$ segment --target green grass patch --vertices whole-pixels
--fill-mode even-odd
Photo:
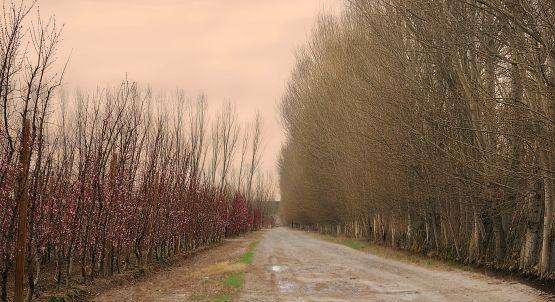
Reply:
[[[246,264],[251,264],[253,260],[254,254],[254,252],[253,251],[249,251],[241,255],[238,261],[238,262]]]
[[[254,241],[256,242],[252,242],[249,246],[249,251],[253,251],[258,245],[260,241]]]
[[[259,241],[255,241],[249,245],[249,247],[248,251],[243,254],[239,257],[238,262],[246,264],[252,264],[253,259],[254,255],[254,251],[259,243]]]
[[[247,269],[247,265],[253,264],[252,263],[254,255],[254,251],[260,242],[256,241],[249,244],[246,252],[242,254],[239,258],[234,261],[234,266],[228,266],[237,271],[230,273],[229,271],[226,273],[222,272],[219,278],[223,278],[223,289],[220,282],[217,286],[218,290],[215,291],[217,295],[210,294],[206,293],[194,295],[191,298],[192,301],[217,302],[225,302],[233,300],[239,292],[245,281],[245,272]],[[244,264],[246,265],[237,265],[238,263]],[[232,263],[225,262],[229,265]]]
[[[350,239],[341,239],[343,240],[339,240],[337,243],[344,245],[356,250],[361,250],[369,246],[368,245],[368,244],[364,242],[359,241]]]
[[[424,262],[426,265],[430,266],[434,264],[433,260],[431,259],[425,259]]]
[[[242,272],[235,272],[228,276],[224,281],[224,286],[228,287],[239,288],[241,287],[244,281],[244,273]]]

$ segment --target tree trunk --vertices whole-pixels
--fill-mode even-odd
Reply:
[[[478,214],[475,207],[473,209],[473,229],[472,234],[470,240],[468,255],[468,261],[471,262],[479,261],[481,256],[480,244],[482,236],[481,235],[481,223],[482,225],[481,219]]]
[[[17,181],[16,194],[16,199],[18,203],[18,223],[16,249],[16,261],[15,284],[15,302],[23,302],[24,280],[24,272],[25,258],[26,242],[28,223],[29,184],[29,168],[31,152],[30,147],[30,123],[28,119],[25,119],[24,122],[22,134],[22,146],[20,158],[20,167],[21,171]]]
[[[543,185],[543,181],[539,180],[535,182],[535,190],[525,198],[528,202],[529,212],[528,220],[526,226],[525,240],[521,251],[520,264],[520,268],[525,271],[534,266],[537,258],[537,254],[538,240],[542,213],[543,197],[544,190]]]
[[[548,178],[544,179],[544,224],[542,240],[542,247],[540,256],[539,269],[540,276],[544,277],[550,273],[552,262],[551,256],[552,242],[552,233],[554,216],[553,214],[554,208],[555,196],[553,196],[553,180]]]
[[[495,257],[497,264],[502,264],[505,256],[506,247],[506,243],[505,232],[503,227],[501,214],[499,213],[498,204],[496,203],[492,219],[494,237],[495,241]]]

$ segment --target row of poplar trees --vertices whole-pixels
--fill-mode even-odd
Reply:
[[[298,52],[296,65],[281,104],[281,113],[287,137],[279,162],[281,195],[280,215],[285,223],[315,226],[326,232],[344,233],[411,250],[435,254],[464,262],[485,264],[544,277],[553,277],[555,270],[555,225],[555,2],[550,0],[350,0],[340,17],[321,16],[309,42]]]

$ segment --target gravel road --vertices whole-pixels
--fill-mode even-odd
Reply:
[[[246,276],[246,282],[239,300],[251,302],[260,301],[545,301],[536,290],[522,284],[502,281],[479,274],[455,270],[447,271],[422,267],[383,258],[360,252],[344,246],[319,240],[300,231],[296,231],[281,227],[271,230],[265,234],[256,251],[252,268]]]

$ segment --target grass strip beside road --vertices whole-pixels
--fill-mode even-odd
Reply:
[[[244,282],[244,272],[235,272],[230,275],[224,280],[224,286],[229,288],[230,287],[235,288],[241,288]]]
[[[461,263],[454,260],[440,258],[436,256],[422,254],[415,252],[397,249],[389,246],[384,246],[373,243],[366,240],[348,238],[344,236],[336,236],[305,231],[305,233],[312,235],[319,239],[334,243],[343,245],[359,251],[384,258],[412,264],[433,269],[448,270],[459,270],[481,274],[501,280],[520,283],[530,286],[548,294],[549,297],[555,297],[555,293],[552,280],[529,278],[518,273],[496,270],[483,265]]]
[[[255,241],[249,245],[249,247],[248,251],[241,255],[241,256],[238,261],[238,262],[246,264],[252,264],[253,259],[254,255],[254,251],[259,243],[259,241]]]
[[[255,241],[250,244],[246,252],[241,255],[235,262],[226,266],[232,267],[223,274],[223,287],[222,291],[215,295],[203,299],[201,298],[197,301],[220,302],[225,302],[232,301],[238,294],[244,283],[244,275],[252,262],[254,257],[254,253],[259,241]]]
[[[329,242],[343,245],[359,251],[389,259],[424,266],[431,268],[444,269],[456,269],[475,272],[476,270],[474,267],[460,263],[455,261],[439,259],[434,257],[409,251],[401,250],[386,246],[381,246],[365,240],[349,238],[342,236],[336,236],[321,234],[313,232],[308,233],[315,235],[319,238]]]

